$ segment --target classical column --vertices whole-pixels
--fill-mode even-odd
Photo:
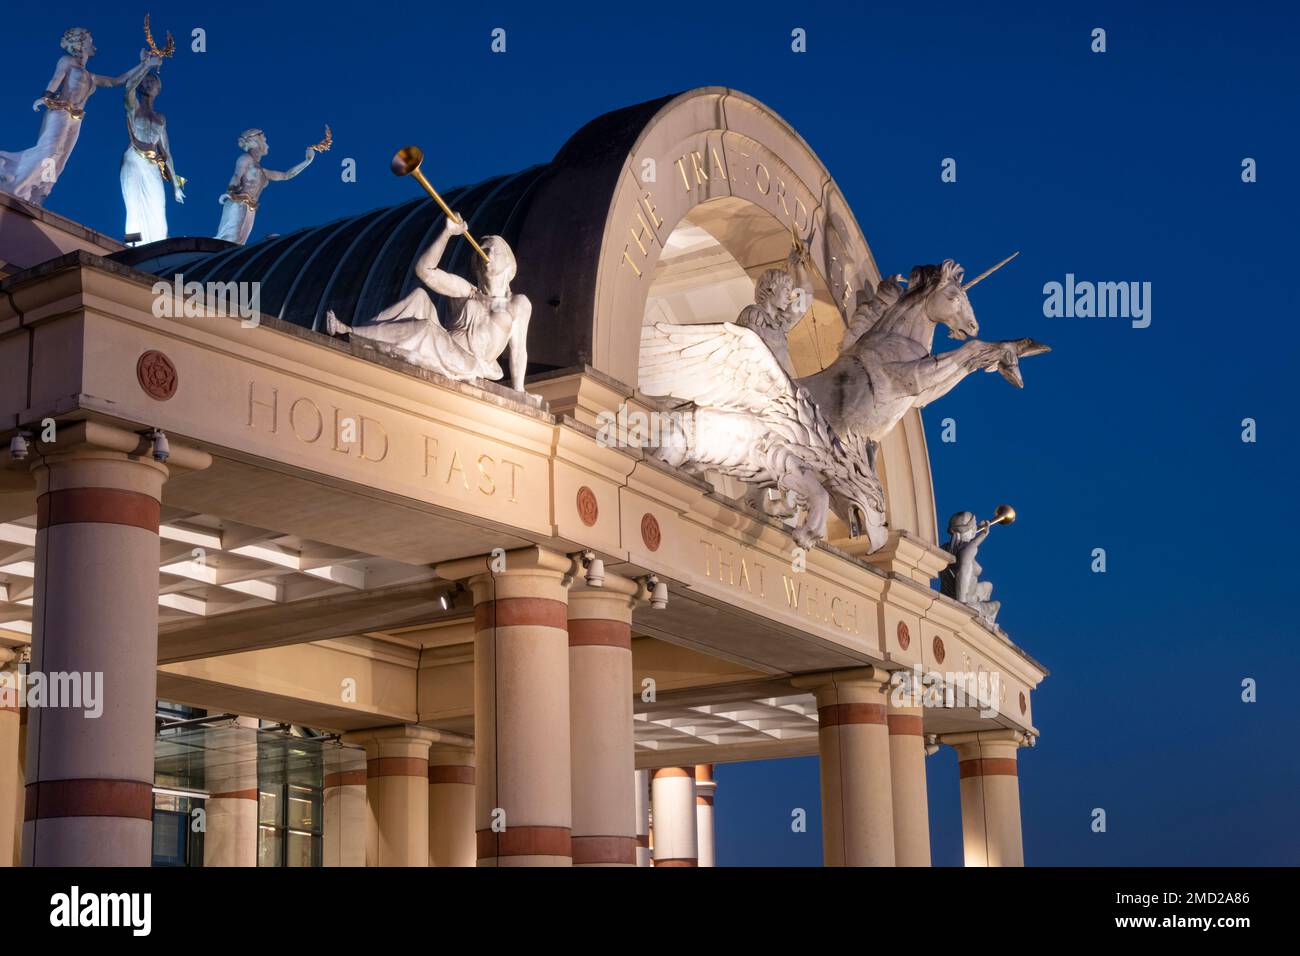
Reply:
[[[930,867],[931,862],[923,721],[923,710],[919,696],[905,686],[890,688],[887,715],[890,755],[890,769],[896,865]]]
[[[1009,729],[998,730],[946,735],[940,740],[955,747],[958,754],[965,866],[1024,866],[1016,752],[1026,739],[1023,733]]]
[[[447,580],[469,579],[475,611],[475,709],[477,857],[480,866],[566,866],[572,863],[572,795],[570,771],[569,660],[567,625],[567,597],[574,561],[540,548],[525,548],[499,555],[464,559],[436,566],[438,575]]]
[[[154,710],[156,690],[160,498],[169,469],[151,459],[144,439],[90,422],[60,428],[57,439],[34,455],[38,497],[31,672],[48,675],[76,673],[96,691],[103,712],[93,719],[83,706],[31,707],[29,718],[23,861],[26,866],[148,866],[151,860],[154,760]],[[203,467],[210,461],[207,455],[171,446],[172,464]],[[109,448],[131,443],[142,447],[133,454],[102,449],[106,437]],[[84,691],[80,703],[91,703]]]
[[[346,747],[335,747],[326,752],[323,783],[322,834],[322,864],[326,867],[364,867],[366,863],[367,836],[370,826],[367,799],[367,761],[365,751]]]
[[[22,822],[23,812],[26,808],[27,784],[26,780],[27,766],[27,708],[20,708],[18,712],[18,779],[14,780],[14,802],[13,825],[13,866],[22,866]]]
[[[350,733],[344,737],[344,744],[362,744],[365,749],[367,764],[366,794],[369,812],[366,866],[428,867],[429,858],[428,845],[428,756],[431,744],[439,737],[436,731],[413,725],[401,725]]]
[[[20,762],[20,723],[21,677],[17,650],[0,646],[0,868],[16,865],[16,849],[20,841],[15,823],[20,819],[18,810],[21,785]]]
[[[695,772],[698,867],[715,867],[714,821],[714,797],[717,785],[713,777],[713,764],[699,764],[694,767]]]
[[[477,845],[475,827],[475,786],[476,780],[475,753],[472,747],[439,745],[430,749],[427,772],[429,799],[429,865],[437,867],[474,867],[477,861]]]
[[[235,723],[248,738],[236,747],[209,753],[224,763],[205,769],[205,782],[209,795],[205,803],[204,820],[203,866],[208,867],[257,867],[258,833],[258,750],[256,734],[259,721],[255,718],[239,717]]]
[[[694,766],[658,768],[652,772],[652,805],[654,832],[654,867],[698,867],[697,829]]]
[[[638,867],[648,867],[652,865],[652,853],[650,845],[650,770],[637,770],[634,774],[636,809],[637,843],[636,858]]]
[[[889,740],[886,703],[889,673],[878,668],[869,667],[797,677],[794,685],[814,691],[818,707],[820,773],[823,816],[824,865],[830,866],[893,866],[895,855]]]
[[[610,574],[600,589],[575,585],[569,593],[568,626],[570,696],[573,865],[578,866],[636,866],[637,843],[631,632],[631,620],[637,584]]]

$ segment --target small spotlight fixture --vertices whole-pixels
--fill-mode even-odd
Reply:
[[[605,572],[603,560],[596,556],[592,550],[582,552],[581,561],[586,571],[585,578],[587,585],[593,588],[602,588],[605,581]]]
[[[164,433],[161,429],[154,428],[149,432],[147,437],[152,441],[152,456],[154,460],[160,463],[165,463],[170,457],[170,447],[167,439]]]
[[[652,574],[644,579],[645,588],[650,594],[650,606],[656,610],[665,610],[668,603],[668,592],[667,585]]]
[[[940,750],[940,745],[938,741],[938,736],[934,734],[929,734],[925,736],[925,750],[926,756],[932,756]]]
[[[31,433],[26,431],[20,431],[15,434],[11,440],[9,448],[11,458],[16,461],[21,461],[26,460],[29,454]]]

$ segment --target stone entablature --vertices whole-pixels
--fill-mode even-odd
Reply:
[[[235,520],[256,513],[327,529],[332,543],[415,564],[431,564],[487,551],[537,545],[558,553],[589,547],[605,556],[609,569],[630,577],[652,571],[671,583],[674,601],[712,607],[768,633],[770,639],[748,638],[744,626],[720,632],[708,620],[670,614],[674,637],[776,675],[872,664],[937,671],[997,671],[1004,677],[997,720],[1029,730],[1032,714],[1019,706],[1046,673],[999,633],[982,628],[969,610],[937,594],[924,578],[942,565],[938,549],[911,537],[898,537],[869,563],[823,546],[805,554],[806,569],[795,571],[790,535],[636,451],[597,443],[590,417],[610,399],[628,397],[626,388],[605,376],[579,373],[551,378],[540,390],[564,415],[519,400],[507,389],[451,382],[395,361],[358,353],[326,337],[264,317],[253,328],[234,317],[155,317],[153,278],[83,252],[70,255],[8,280],[0,309],[0,410],[8,429],[53,417],[65,422],[87,417],[137,428],[154,426],[212,453],[218,464],[209,472],[169,484],[169,499],[220,506]],[[165,401],[149,393],[138,380],[138,359],[147,351],[161,352],[174,367],[178,384]],[[284,503],[247,484],[254,468],[285,476]],[[20,488],[27,472],[10,465],[5,481]],[[287,501],[293,489],[312,488],[311,500]],[[638,610],[634,627],[664,620]],[[577,505],[582,488],[595,499],[595,510]],[[910,634],[907,648],[899,643],[900,624]]]

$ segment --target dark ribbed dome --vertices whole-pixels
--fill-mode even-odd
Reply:
[[[140,270],[167,277],[180,273],[186,282],[221,282],[260,281],[261,312],[306,328],[319,330],[329,309],[346,324],[373,315],[409,293],[414,284],[413,261],[442,227],[444,216],[434,200],[424,197],[240,246],[216,240],[175,239],[119,252],[112,257]],[[443,198],[467,220],[474,236],[498,234],[514,246],[530,190],[546,167],[540,164],[518,173],[499,176],[475,185],[450,189]],[[472,248],[463,241],[449,244],[442,267],[470,279]]]
[[[504,237],[515,253],[519,270],[511,289],[528,296],[533,308],[529,339],[530,370],[535,372],[584,364],[591,360],[592,329],[600,251],[611,203],[626,160],[643,128],[673,96],[605,113],[578,130],[548,163],[446,191],[446,203],[467,219],[474,237],[495,234]],[[346,325],[373,316],[408,294],[415,285],[414,263],[443,225],[444,216],[432,198],[423,197],[241,246],[206,237],[179,237],[124,250],[109,258],[166,279],[180,273],[186,282],[260,282],[261,313],[319,332],[329,310]],[[441,266],[472,281],[472,248],[464,241],[450,243]],[[441,317],[447,314],[443,303],[436,302]]]

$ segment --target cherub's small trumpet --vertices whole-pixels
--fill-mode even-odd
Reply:
[[[1010,525],[1016,520],[1016,514],[1015,510],[1012,506],[1005,504],[1000,504],[995,511],[995,518],[981,523],[982,528],[990,527],[997,524],[1004,523]]]

